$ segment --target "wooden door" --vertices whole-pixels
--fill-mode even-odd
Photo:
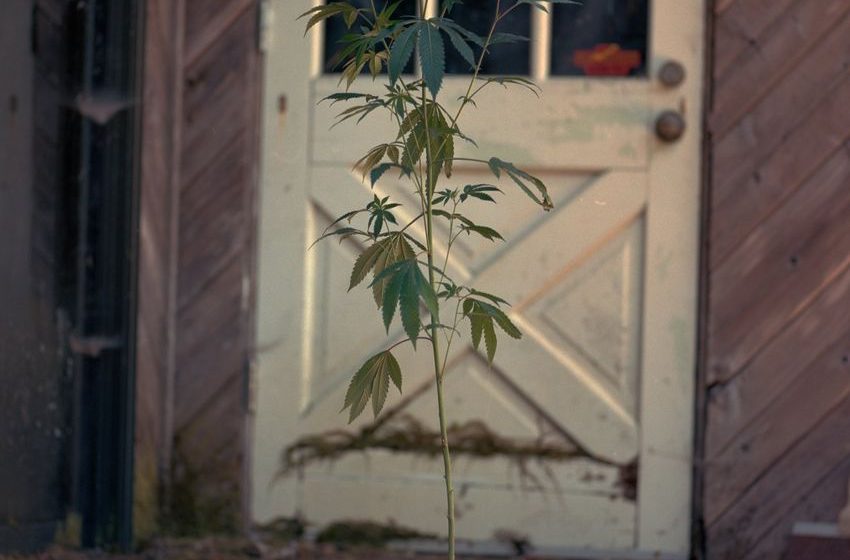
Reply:
[[[450,424],[454,422],[460,537],[487,540],[503,530],[525,535],[538,547],[686,552],[689,546],[699,182],[700,95],[703,7],[701,0],[612,1],[595,0],[578,10],[559,5],[551,14],[523,12],[510,24],[533,37],[526,49],[495,56],[493,73],[505,68],[534,77],[544,89],[540,101],[528,93],[493,88],[478,101],[478,111],[467,113],[464,127],[487,155],[496,155],[530,169],[547,181],[556,209],[545,215],[509,188],[497,210],[481,216],[507,237],[502,245],[465,237],[449,262],[455,279],[504,296],[514,304],[510,315],[526,334],[522,341],[502,340],[493,368],[471,349],[468,338],[454,348],[448,382]],[[336,89],[338,77],[325,71],[326,47],[321,32],[304,39],[297,16],[314,4],[308,0],[273,2],[267,54],[258,332],[259,344],[254,423],[253,512],[259,520],[298,513],[317,524],[340,519],[391,521],[439,534],[444,528],[441,464],[430,448],[436,431],[436,405],[427,356],[404,349],[399,356],[405,372],[405,393],[388,401],[388,413],[374,424],[366,415],[349,427],[338,413],[349,378],[366,357],[385,347],[385,333],[367,290],[345,293],[352,263],[362,248],[353,243],[309,245],[338,214],[366,204],[371,190],[350,165],[391,129],[378,119],[330,130],[335,111],[316,102]],[[655,120],[664,109],[678,112],[690,125],[678,142],[665,143],[654,137]],[[282,452],[299,441],[322,457],[285,476],[279,476]],[[409,186],[387,174],[374,189],[413,208]],[[656,76],[663,62],[680,62],[687,78],[680,85],[662,85]],[[465,91],[465,76],[447,78],[442,99],[453,100]],[[458,165],[452,181],[462,184],[486,178],[478,169]],[[623,43],[605,42],[606,32],[621,29]],[[381,86],[362,79],[353,89],[367,92]],[[471,1],[456,10],[473,10],[491,4]]]

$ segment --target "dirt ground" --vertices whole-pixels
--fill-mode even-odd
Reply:
[[[206,538],[202,539],[171,539],[154,542],[143,550],[132,554],[116,554],[100,551],[76,551],[57,547],[35,555],[19,556],[0,556],[1,560],[404,560],[408,559],[423,560],[445,560],[445,555],[432,555],[355,545],[355,546],[308,543],[269,544],[240,538]],[[489,560],[491,558],[463,556],[464,560]],[[531,557],[517,556],[516,559],[531,560]],[[507,557],[501,556],[501,560]]]
[[[321,528],[313,527],[297,519],[280,519],[263,526],[254,526],[247,535],[182,538],[161,538],[152,541],[131,554],[117,554],[104,551],[79,551],[72,548],[56,546],[41,553],[22,556],[0,556],[0,560],[407,560],[445,560],[444,544],[434,536],[394,524],[380,524],[369,521],[350,520],[333,523]],[[460,540],[458,544],[458,557],[467,560],[479,560],[508,559],[533,560],[531,556],[509,555],[510,550],[524,550],[526,539],[510,534],[500,534],[498,538],[501,544],[492,545],[485,551]],[[495,556],[486,556],[493,552],[493,546],[503,549]],[[426,555],[422,550],[432,551]]]
[[[62,549],[53,549],[39,554],[26,556],[0,556],[4,560],[245,560],[249,559],[270,560],[403,560],[411,559],[422,560],[445,560],[445,556],[425,555],[385,550],[365,548],[357,548],[349,550],[337,550],[327,547],[319,549],[294,549],[276,550],[269,554],[260,555],[255,550],[229,550],[207,544],[198,544],[186,548],[160,547],[129,555],[100,552],[80,552]],[[461,556],[465,560],[491,560],[491,558]],[[515,557],[516,559],[531,560],[531,557]]]

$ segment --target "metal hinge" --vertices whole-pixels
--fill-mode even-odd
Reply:
[[[271,48],[272,38],[272,31],[274,20],[274,10],[271,4],[271,0],[259,0],[258,5],[257,28],[257,47],[260,52],[266,52]]]

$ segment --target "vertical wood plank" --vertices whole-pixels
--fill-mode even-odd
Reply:
[[[134,522],[136,539],[144,539],[155,533],[162,503],[160,499],[167,482],[171,459],[171,426],[174,367],[173,359],[175,328],[174,301],[176,281],[176,227],[179,210],[177,192],[180,129],[179,125],[183,19],[183,0],[145,0],[145,49],[143,73],[143,101],[139,228],[140,226],[137,331],[136,395],[136,438],[134,494]]]

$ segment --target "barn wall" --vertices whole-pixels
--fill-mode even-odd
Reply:
[[[850,465],[850,209],[850,1],[844,0],[719,0],[715,1],[713,89],[709,120],[711,154],[710,215],[707,243],[708,292],[706,364],[707,392],[704,509],[709,559],[779,558],[794,521],[834,521],[846,500]]]
[[[243,507],[243,473],[245,457],[245,381],[252,343],[252,312],[259,78],[256,0],[147,0],[141,223],[137,427],[136,525],[140,536],[152,533],[163,520],[167,530],[183,533],[239,529]]]

